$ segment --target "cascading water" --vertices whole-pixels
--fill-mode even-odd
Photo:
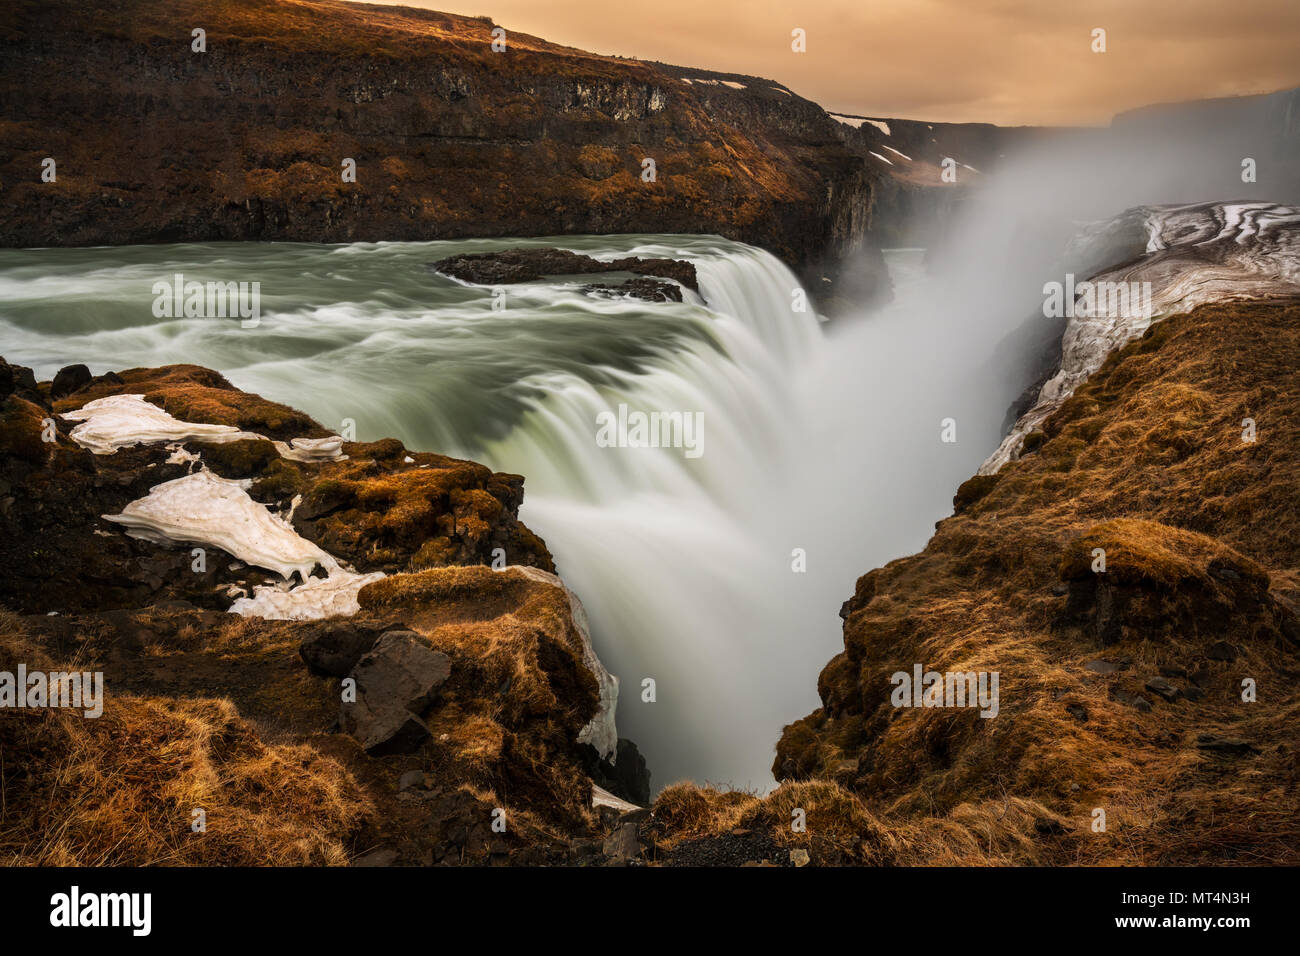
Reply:
[[[329,246],[297,244],[219,244],[0,252],[0,353],[48,377],[65,364],[83,360],[94,372],[187,361],[219,369],[239,387],[305,410],[330,427],[352,418],[362,440],[394,435],[414,448],[473,458],[528,478],[522,518],[548,541],[561,574],[587,605],[597,652],[623,683],[617,726],[645,752],[657,787],[684,778],[763,789],[771,785],[772,748],[783,724],[817,707],[816,674],[840,648],[838,609],[863,571],[922,546],[935,519],[948,512],[953,490],[996,444],[1005,403],[972,395],[988,330],[964,330],[941,309],[921,306],[920,251],[889,255],[899,296],[890,309],[824,334],[813,313],[791,309],[798,280],[766,252],[714,237],[624,236]],[[506,309],[493,311],[491,291],[432,275],[426,264],[447,255],[551,244],[608,259],[629,254],[686,258],[696,263],[702,295],[676,305],[593,297],[562,280],[508,287]],[[155,318],[151,286],[180,272],[186,280],[259,281],[262,321],[256,329],[242,329],[237,320]],[[622,405],[636,411],[703,413],[702,454],[690,458],[682,448],[609,448],[596,445],[597,415]],[[940,443],[940,420],[958,417],[959,443]],[[654,681],[654,702],[642,698],[646,679]]]

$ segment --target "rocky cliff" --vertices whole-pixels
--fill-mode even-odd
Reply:
[[[1154,251],[1095,279],[1149,281],[1154,288],[1151,317],[1080,313],[1066,327],[1060,372],[1047,387],[1004,453],[957,491],[954,510],[922,552],[865,574],[842,609],[845,650],[824,668],[818,684],[823,707],[784,729],[774,765],[777,778],[835,796],[837,820],[864,813],[888,831],[859,848],[869,859],[912,859],[926,844],[933,859],[971,862],[1177,864],[1226,862],[1295,863],[1300,772],[1294,747],[1300,710],[1300,576],[1296,546],[1300,359],[1299,209],[1248,203],[1146,210]],[[964,705],[948,677],[998,675],[997,706]],[[898,674],[937,675],[935,696],[898,696]],[[826,854],[848,853],[844,843],[828,842]]]
[[[820,108],[764,80],[728,87],[685,81],[677,71],[653,64],[592,54],[508,32],[501,53],[492,50],[495,26],[490,19],[320,0],[186,0],[160,5],[142,0],[16,0],[0,9],[0,209],[6,245],[27,246],[238,239],[328,242],[625,232],[718,233],[764,247],[807,274],[861,246],[869,221],[873,175]],[[42,181],[44,159],[55,160],[55,181]],[[193,50],[195,29],[204,29],[204,53]],[[344,180],[344,161],[355,162],[355,182]]]
[[[644,761],[613,729],[617,685],[594,654],[581,604],[555,575],[545,544],[516,519],[524,482],[473,463],[409,450],[394,440],[359,444],[331,435],[304,414],[234,389],[216,372],[192,366],[129,370],[92,378],[84,366],[70,366],[48,383],[0,360],[0,743],[6,763],[0,824],[5,862],[77,865],[564,862],[604,858],[602,813],[650,795]],[[96,714],[55,704],[55,674],[103,675]]]

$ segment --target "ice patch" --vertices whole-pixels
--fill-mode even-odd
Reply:
[[[295,438],[289,443],[278,441],[273,442],[282,457],[290,460],[307,463],[325,461],[340,461],[347,460],[347,456],[342,453],[343,438],[339,436],[330,436],[322,439]]]
[[[592,806],[598,808],[603,806],[612,808],[620,812],[626,812],[641,809],[639,806],[617,797],[606,790],[592,783]]]
[[[363,586],[386,577],[383,572],[359,573],[345,569],[335,564],[326,578],[309,578],[306,583],[290,588],[287,581],[281,586],[257,586],[253,598],[242,597],[234,601],[229,611],[245,616],[254,616],[274,620],[311,620],[337,616],[352,616],[359,612],[358,593]]]
[[[121,448],[164,441],[194,441],[224,443],[242,439],[264,439],[263,435],[242,431],[234,426],[193,423],[177,419],[161,408],[145,400],[143,394],[119,394],[91,401],[79,409],[63,414],[63,418],[81,423],[69,433],[72,439],[95,454],[113,454]],[[283,458],[300,462],[341,461],[348,457],[342,453],[343,438],[338,435],[319,439],[295,438],[289,443],[278,441],[273,443]],[[167,463],[183,463],[198,459],[176,450]]]
[[[1148,229],[1147,255],[1128,265],[1092,276],[1090,283],[1151,283],[1150,315],[1078,314],[1069,320],[1062,341],[1062,355],[1058,371],[1041,388],[1035,404],[1016,423],[995,452],[981,466],[979,474],[992,474],[1017,457],[1024,438],[1066,401],[1100,367],[1111,353],[1144,333],[1151,324],[1209,302],[1244,298],[1300,294],[1300,208],[1266,203],[1203,203],[1180,206],[1145,207],[1139,210]]]
[[[221,478],[206,469],[154,486],[145,497],[129,503],[119,515],[104,515],[104,519],[123,525],[131,536],[166,546],[193,544],[218,548],[249,564],[272,570],[287,579],[297,572],[305,581],[317,564],[329,570],[337,564],[329,554],[300,536],[286,522],[255,501],[247,493],[248,482]]]
[[[121,394],[94,400],[80,408],[63,414],[63,418],[82,423],[71,429],[70,438],[97,455],[114,454],[119,448],[162,441],[181,441],[190,440],[227,442],[251,436],[232,426],[191,423],[178,420],[162,409],[144,400],[141,394]]]

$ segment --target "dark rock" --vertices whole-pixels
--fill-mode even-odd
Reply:
[[[352,865],[359,867],[386,867],[393,866],[398,858],[398,852],[391,848],[377,848],[366,853],[354,860]]]
[[[1181,690],[1181,695],[1190,701],[1199,701],[1205,697],[1205,691],[1196,686],[1190,686]]]
[[[50,388],[50,396],[52,400],[57,400],[73,393],[91,383],[93,377],[85,364],[76,364],[62,368],[56,373]]]
[[[398,784],[399,791],[405,791],[422,786],[424,781],[424,773],[418,770],[411,770],[405,772],[399,777]]]
[[[1140,695],[1132,693],[1114,685],[1109,691],[1109,698],[1143,712],[1149,712],[1152,708],[1150,701]]]
[[[595,295],[608,298],[630,297],[652,302],[682,302],[681,288],[673,283],[646,278],[625,280],[622,284],[601,283],[584,285],[581,290],[585,294]]]
[[[1145,683],[1145,688],[1150,691],[1171,702],[1177,699],[1180,694],[1179,690],[1166,679],[1158,676],[1150,679]]]
[[[1084,664],[1085,669],[1091,672],[1101,674],[1107,674],[1114,673],[1128,668],[1128,663],[1121,661],[1115,661],[1104,659],[1098,659],[1089,661]]]
[[[1087,722],[1089,715],[1087,710],[1084,706],[1077,704],[1071,704],[1066,706],[1066,711],[1074,718],[1082,722]]]
[[[647,822],[651,816],[651,810],[647,807],[641,807],[634,810],[630,810],[623,813],[619,818],[619,823],[622,824],[630,823],[638,826],[643,823]]]
[[[625,738],[619,738],[613,762],[600,758],[595,748],[585,744],[579,746],[584,768],[594,783],[619,798],[638,805],[648,805],[650,801],[650,774],[645,759],[639,752],[634,742]]]
[[[300,655],[311,671],[319,675],[341,677],[348,675],[374,645],[378,636],[376,632],[363,629],[349,622],[326,622],[299,644]]]
[[[384,633],[349,675],[356,681],[356,701],[342,703],[340,719],[343,730],[356,738],[370,754],[413,752],[431,733],[418,714],[430,705],[450,673],[450,660],[446,654],[432,649],[411,631],[391,631]]]
[[[638,835],[638,827],[636,823],[620,823],[613,832],[605,839],[602,849],[605,856],[615,860],[629,861],[638,858],[641,853],[641,847]]]
[[[1256,746],[1244,739],[1223,737],[1207,733],[1197,735],[1196,748],[1223,754],[1237,756],[1261,752]]]
[[[497,285],[539,281],[545,277],[620,272],[671,279],[694,291],[698,291],[698,281],[694,264],[681,260],[629,257],[606,261],[556,248],[520,248],[487,253],[458,255],[432,263],[434,271],[467,282],[483,285]]]
[[[1229,662],[1236,660],[1239,655],[1239,649],[1234,645],[1226,641],[1220,640],[1209,645],[1206,649],[1206,656],[1213,660]]]
[[[603,848],[603,843],[597,840],[575,839],[569,843],[569,855],[571,860],[576,861],[586,860],[601,855]]]

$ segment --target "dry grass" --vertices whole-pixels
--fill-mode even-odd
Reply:
[[[228,700],[156,698],[117,694],[106,688],[104,714],[95,720],[66,709],[0,712],[0,861],[28,865],[336,865],[348,862],[347,842],[371,807],[353,779],[337,762],[304,745],[267,745]],[[51,660],[27,641],[20,619],[6,613],[0,621],[0,650],[6,670],[23,661],[29,668],[52,669]],[[194,809],[206,812],[206,832],[192,832]]]
[[[1022,862],[1117,863],[1296,862],[1300,777],[1296,754],[1299,667],[1294,595],[1300,543],[1300,305],[1290,301],[1208,306],[1167,320],[1118,353],[1046,424],[1039,448],[993,477],[966,483],[958,497],[958,515],[943,522],[924,552],[863,576],[847,609],[844,652],[828,663],[818,684],[824,707],[785,729],[774,768],[779,777],[838,782],[852,790],[893,833],[951,827],[990,832],[994,852]],[[999,671],[1001,711],[991,720],[969,709],[891,707],[889,675],[916,663],[934,671]],[[987,808],[1039,806],[1065,828],[1020,829],[998,837]],[[1200,734],[1245,738],[1258,752],[1227,757],[1196,746]],[[1166,702],[1144,686],[1163,669],[1178,689],[1203,695]],[[1129,663],[1113,673],[1096,673],[1083,665],[1098,658]],[[1264,688],[1255,704],[1241,701],[1243,679]],[[1258,421],[1259,441],[1242,442],[1244,417]],[[1106,549],[1106,575],[1092,573],[1092,550]],[[1219,641],[1236,648],[1232,661],[1208,652]],[[1106,810],[1106,832],[1091,831],[1095,808]],[[1132,694],[1151,700],[1149,712],[1122,701]],[[966,862],[989,860],[982,850]]]

